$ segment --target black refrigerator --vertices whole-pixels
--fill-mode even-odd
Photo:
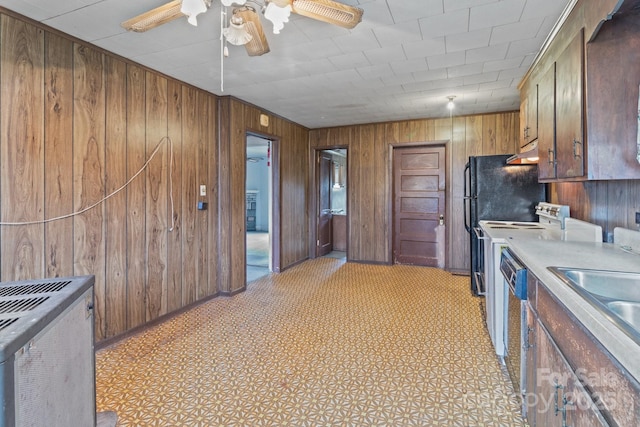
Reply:
[[[483,271],[484,265],[483,245],[475,230],[480,220],[535,222],[539,221],[534,211],[536,204],[541,201],[546,201],[546,185],[538,183],[537,164],[507,165],[506,160],[512,155],[471,156],[465,167],[464,198],[465,228],[469,234],[470,250],[470,256],[471,290],[474,295],[481,295],[485,292],[484,285],[474,273]]]

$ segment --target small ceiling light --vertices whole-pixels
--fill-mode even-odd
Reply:
[[[289,17],[292,9],[290,4],[283,7],[278,6],[275,2],[269,2],[265,10],[264,14],[265,18],[273,23],[273,34],[279,34],[285,23],[289,22]]]
[[[188,21],[192,26],[197,26],[197,20],[196,18],[198,14],[202,13],[207,11],[207,7],[204,0],[182,0],[180,12],[188,16]]]
[[[237,46],[244,45],[252,40],[252,35],[247,32],[245,25],[242,19],[238,16],[234,15],[231,19],[228,27],[223,29],[223,34],[227,41],[232,44]]]
[[[221,0],[222,5],[229,7],[230,6],[233,4],[241,6],[245,4],[246,2],[246,0]]]
[[[455,96],[448,96],[447,99],[449,100],[447,104],[447,109],[452,110],[455,108],[455,103],[454,105],[453,99],[455,99]]]

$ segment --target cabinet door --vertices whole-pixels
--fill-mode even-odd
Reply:
[[[528,87],[524,89],[521,96],[520,115],[520,147],[522,148],[534,141],[538,138],[538,85],[536,84],[530,83]]]
[[[532,426],[536,425],[536,389],[536,367],[537,359],[536,355],[537,351],[536,342],[536,328],[537,318],[528,301],[526,307],[526,325],[527,327],[524,339],[523,350],[525,353],[525,383],[523,388],[525,392],[523,397],[526,408],[525,416],[529,425]]]
[[[570,371],[566,367],[559,351],[538,319],[535,324],[536,366],[535,392],[533,396],[527,396],[530,404],[534,403],[535,421],[531,426],[563,426],[563,420],[566,421],[561,410],[562,391],[566,388]]]
[[[536,83],[530,86],[528,91],[527,98],[527,143],[530,143],[538,138],[538,107],[539,109],[538,100],[538,84]]]
[[[560,351],[544,326],[537,319],[535,328],[536,340],[536,378],[535,397],[528,396],[530,401],[535,401],[536,407],[534,422],[529,421],[530,426],[556,426],[587,427],[608,426],[606,422],[590,396]]]
[[[574,38],[556,61],[556,101],[555,105],[557,164],[557,179],[580,177],[584,176],[584,155],[585,149],[584,145],[583,106],[584,54],[583,29]]]
[[[550,68],[542,77],[538,85],[539,106],[538,111],[539,128],[538,133],[538,153],[539,157],[538,170],[539,180],[552,179],[556,178],[556,129],[555,106],[555,63]]]

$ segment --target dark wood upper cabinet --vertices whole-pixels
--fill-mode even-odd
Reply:
[[[583,88],[584,66],[584,39],[582,29],[572,40],[556,61],[555,84],[556,162],[557,179],[584,177],[584,147],[583,114]]]
[[[614,16],[612,20],[604,23],[596,39],[587,44],[586,81],[587,98],[588,102],[586,111],[589,152],[586,162],[589,179],[640,179],[640,156],[638,145],[638,122],[640,71],[640,8],[637,7],[626,13]]]
[[[599,180],[640,179],[637,118],[640,78],[640,0],[627,0],[623,6],[612,0],[601,1],[585,0],[578,2],[534,64],[520,86],[523,105],[520,115],[521,120],[528,121],[531,115],[529,99],[533,81],[537,89],[537,138],[539,159],[539,177],[541,182]]]
[[[525,150],[527,146],[535,141],[538,137],[538,88],[537,84],[533,83],[523,89],[521,97],[520,122],[520,145],[521,149]]]
[[[555,62],[541,78],[538,84],[539,110],[538,113],[539,126],[538,141],[538,153],[539,157],[538,168],[538,175],[540,180],[548,180],[556,178],[556,143],[555,100]]]

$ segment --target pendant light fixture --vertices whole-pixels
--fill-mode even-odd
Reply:
[[[207,11],[207,7],[204,0],[182,0],[180,12],[188,16],[188,21],[192,26],[197,26],[197,20],[196,18],[198,14],[202,13]]]
[[[455,96],[448,96],[447,99],[449,100],[447,104],[447,109],[451,111],[455,108],[455,105],[453,101],[455,98]]]
[[[279,34],[285,23],[289,22],[289,17],[291,13],[292,7],[288,4],[283,7],[278,6],[275,2],[268,2],[264,12],[264,17],[273,23],[273,34]]]

